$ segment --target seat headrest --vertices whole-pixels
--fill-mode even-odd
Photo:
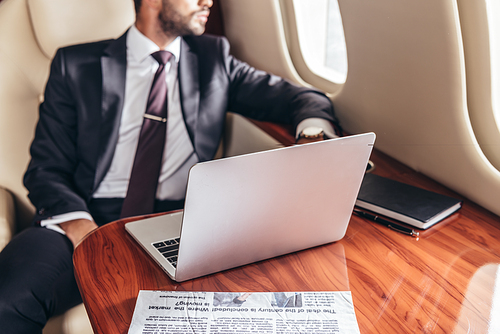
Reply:
[[[135,21],[135,14],[133,0],[27,0],[28,7],[32,22],[34,33],[41,50],[47,57],[52,58],[58,48],[68,45],[118,37]]]

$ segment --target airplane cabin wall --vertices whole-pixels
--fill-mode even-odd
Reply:
[[[427,175],[494,212],[500,215],[500,174],[484,154],[475,136],[470,119],[467,97],[467,87],[463,41],[457,2],[452,0],[405,2],[390,0],[371,2],[356,0],[340,0],[339,5],[342,13],[348,53],[349,71],[346,83],[334,102],[347,129],[353,132],[374,131],[378,135],[376,147],[416,170]]]
[[[476,138],[469,114],[464,47],[458,6],[456,0],[424,0],[411,2],[395,0],[366,1],[362,0],[339,0],[344,27],[348,58],[348,77],[340,91],[333,92],[332,99],[342,125],[350,133],[373,131],[377,134],[376,148],[445,185],[500,216],[500,173],[483,152]],[[283,76],[300,83],[304,81],[293,66],[294,50],[287,44],[283,24],[285,24],[279,7],[287,1],[271,0],[221,0],[221,5],[226,35],[232,44],[234,55],[254,66]],[[311,83],[328,92],[329,87],[322,87],[320,83]],[[475,51],[467,44],[469,53]]]

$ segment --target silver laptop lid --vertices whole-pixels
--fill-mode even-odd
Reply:
[[[178,262],[175,281],[182,281],[318,245],[340,240],[345,234],[375,139],[375,133],[363,134],[212,161],[197,164],[190,170],[182,228]]]

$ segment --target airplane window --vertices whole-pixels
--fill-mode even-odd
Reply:
[[[500,140],[500,23],[498,19],[500,12],[500,2],[496,0],[487,0],[475,1],[461,0],[457,2],[459,11],[464,50],[465,76],[467,88],[467,106],[474,135],[484,156],[496,170],[496,172],[500,171],[500,152],[498,144]]]
[[[498,19],[500,12],[500,2],[497,0],[487,0],[486,2],[489,30],[490,54],[492,101],[493,110],[497,125],[500,130],[500,23]]]
[[[340,84],[345,82],[347,74],[347,57],[344,33],[339,5],[337,0],[293,0],[293,4],[299,44],[303,59],[309,69],[315,74],[335,83]]]

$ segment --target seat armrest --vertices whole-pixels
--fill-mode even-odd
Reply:
[[[0,252],[11,239],[15,232],[15,211],[14,200],[12,194],[4,188],[0,187]]]
[[[224,140],[224,156],[227,157],[256,152],[282,147],[283,144],[280,139],[273,136],[274,132],[270,133],[266,127],[261,125],[267,125],[271,126],[271,123],[261,122],[254,121],[238,114],[232,113],[228,113],[226,117]]]
[[[279,124],[268,122],[259,121],[248,119],[248,121],[252,123],[257,127],[282,145],[285,146],[291,146],[296,144],[295,132],[291,125]]]

